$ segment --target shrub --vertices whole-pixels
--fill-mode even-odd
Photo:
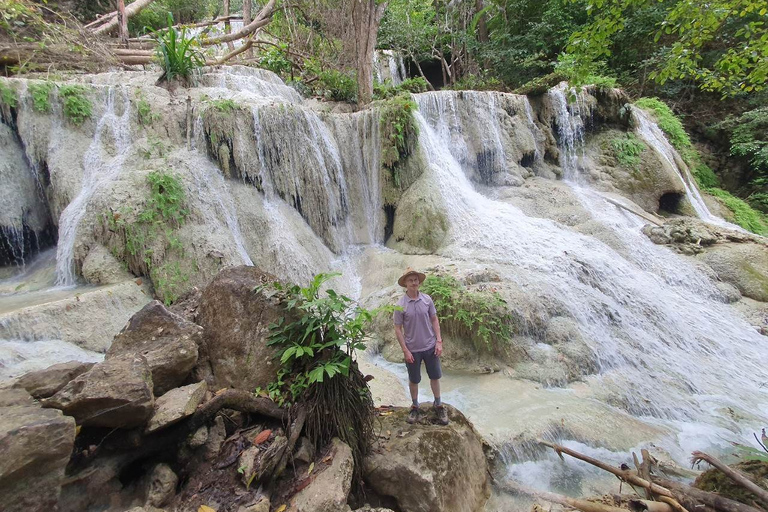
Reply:
[[[238,107],[237,103],[236,103],[231,99],[212,99],[208,101],[209,105],[217,111],[223,113],[231,113],[235,111]]]
[[[768,223],[765,217],[761,213],[754,209],[745,201],[736,197],[724,190],[717,188],[711,188],[706,191],[717,197],[733,212],[736,224],[754,233],[762,235],[768,235]]]
[[[762,107],[745,112],[738,117],[730,117],[717,125],[730,133],[731,155],[740,156],[746,158],[759,174],[768,175],[768,107]]]
[[[87,119],[91,117],[92,113],[92,102],[86,97],[87,90],[84,86],[78,85],[62,85],[59,89],[59,94],[63,101],[63,110],[66,117],[74,124],[79,126]]]
[[[617,159],[621,165],[627,168],[635,169],[639,167],[641,161],[640,156],[646,147],[633,133],[627,133],[625,137],[618,137],[611,140],[611,146]]]
[[[469,73],[463,76],[452,85],[449,89],[456,90],[502,91],[505,90],[504,84],[496,77],[488,75],[477,75]]]
[[[284,43],[280,43],[277,47],[272,47],[261,53],[258,61],[259,67],[269,70],[281,76],[285,76],[291,73],[292,66],[292,62],[286,57],[287,47]]]
[[[420,77],[405,79],[401,84],[394,86],[388,81],[382,84],[376,83],[374,85],[374,99],[388,99],[404,93],[421,93],[429,90],[429,84],[424,78]]]
[[[16,90],[9,84],[4,81],[0,81],[0,103],[7,106],[11,108],[16,108],[18,103],[18,96]]]
[[[148,126],[154,123],[154,121],[160,118],[160,114],[152,111],[152,107],[149,103],[143,96],[139,95],[138,100],[136,104],[138,121],[143,126]]]
[[[396,186],[400,187],[398,167],[414,150],[419,131],[413,113],[418,107],[409,95],[402,95],[384,102],[381,106],[380,124],[382,151],[382,165],[392,173]]]
[[[46,82],[37,82],[30,84],[28,90],[32,97],[34,110],[44,113],[50,112],[50,94],[54,87],[52,82],[44,81]]]
[[[186,27],[177,32],[173,25],[173,17],[169,12],[167,19],[168,27],[163,30],[151,32],[157,43],[156,54],[162,68],[163,73],[157,82],[171,82],[177,79],[187,84],[195,71],[205,65],[205,60],[199,49],[199,43],[195,37],[188,36]]]
[[[701,163],[693,169],[693,174],[699,187],[705,189],[719,187],[719,180],[712,169],[705,164]]]
[[[443,328],[447,333],[469,339],[477,351],[492,353],[511,340],[514,320],[504,301],[497,292],[472,292],[452,276],[427,276],[420,290],[432,297]]]
[[[356,100],[357,88],[357,81],[351,74],[330,69],[318,72],[318,83],[317,88],[321,95],[335,101],[340,101],[353,102]]]

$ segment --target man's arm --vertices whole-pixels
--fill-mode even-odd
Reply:
[[[408,363],[413,363],[414,361],[412,353],[408,349],[405,343],[405,341],[403,329],[403,325],[395,324],[395,331],[397,339],[400,345],[404,355],[405,361]]]
[[[430,318],[432,325],[434,331],[436,336],[436,340],[435,355],[441,356],[443,350],[443,346],[440,328],[439,320],[436,314]]]

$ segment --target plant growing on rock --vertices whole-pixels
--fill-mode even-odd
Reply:
[[[355,483],[361,483],[363,459],[368,451],[373,434],[373,402],[365,380],[353,360],[354,351],[365,349],[364,339],[366,326],[379,312],[392,311],[392,306],[369,310],[353,304],[352,299],[327,288],[321,297],[321,289],[326,282],[339,274],[317,274],[307,287],[291,286],[275,283],[260,287],[265,292],[277,294],[284,300],[287,315],[270,326],[269,344],[277,348],[281,366],[276,381],[268,386],[268,395],[279,404],[292,403],[306,411],[305,431],[318,448],[325,445],[336,436],[351,447],[355,463]]]
[[[33,107],[37,112],[46,113],[50,112],[50,94],[54,87],[52,82],[44,81],[46,82],[38,82],[30,84],[28,89],[33,101]]]
[[[442,326],[446,333],[469,339],[477,351],[492,353],[510,341],[514,319],[501,296],[496,292],[476,292],[470,290],[453,277],[447,276],[429,275],[423,284],[421,290],[432,297]]]
[[[627,133],[625,137],[618,137],[611,140],[611,146],[616,157],[620,164],[625,167],[634,169],[640,166],[641,161],[640,156],[646,147],[633,133]]]
[[[153,112],[150,104],[140,93],[136,104],[138,121],[143,126],[148,126],[152,124],[161,117],[159,113]]]
[[[168,17],[168,28],[151,32],[157,43],[156,55],[164,72],[158,80],[158,84],[177,80],[188,85],[194,71],[205,65],[205,60],[199,48],[199,42],[195,37],[189,36],[186,28],[181,28],[178,33],[173,26],[173,17],[169,12]]]
[[[400,187],[399,167],[403,162],[414,150],[419,131],[413,112],[418,108],[409,95],[401,95],[382,103],[381,108],[380,120],[382,151],[382,165],[391,172],[396,186]]]
[[[0,103],[7,106],[11,108],[16,108],[18,101],[18,96],[16,90],[5,81],[0,81]]]
[[[62,85],[59,89],[59,94],[63,102],[63,110],[66,117],[74,124],[78,126],[82,124],[85,120],[91,117],[92,113],[92,104],[87,95],[87,90],[84,86],[78,85]]]

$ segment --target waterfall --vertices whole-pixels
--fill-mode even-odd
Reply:
[[[537,136],[541,131],[534,121],[532,107],[530,102],[527,96],[523,96],[524,103],[524,107],[529,127],[534,135],[534,142],[535,146],[534,161],[539,163],[543,157],[540,148]]]
[[[568,87],[567,83],[563,82],[556,87],[551,89],[547,93],[555,109],[556,117],[555,121],[558,137],[558,143],[560,150],[560,163],[565,180],[581,181],[579,165],[584,148],[584,117],[589,111],[584,102],[580,92]],[[566,92],[570,97],[571,102],[566,97]]]
[[[549,301],[555,300],[576,322],[598,361],[599,374],[587,379],[598,398],[649,422],[673,428],[688,435],[707,435],[700,443],[719,442],[716,435],[748,428],[719,414],[728,406],[752,419],[751,428],[766,419],[753,416],[768,405],[761,383],[768,381],[768,371],[761,362],[768,358],[768,350],[759,334],[728,306],[710,297],[714,292],[705,277],[670,253],[655,255],[657,265],[666,257],[666,272],[640,261],[629,260],[601,242],[544,219],[531,218],[510,204],[489,199],[476,191],[450,149],[452,142],[442,119],[427,122],[420,112],[416,114],[420,127],[420,146],[430,165],[425,173],[444,203],[452,229],[440,254],[477,264],[492,263],[504,274],[503,278]],[[669,279],[676,270],[695,282]],[[428,109],[432,99],[418,97],[420,108]],[[567,140],[569,123],[562,123]],[[577,130],[572,130],[574,142],[578,137]]]
[[[110,86],[107,90],[105,111],[97,122],[93,140],[84,156],[81,188],[78,194],[63,211],[59,220],[59,239],[57,253],[56,286],[73,286],[77,278],[74,260],[74,247],[79,223],[85,213],[89,201],[96,191],[111,183],[120,173],[131,146],[130,129],[130,105],[127,88],[120,88],[122,113],[118,114],[116,110],[116,88]],[[102,144],[103,136],[111,137],[115,146],[114,157],[108,154]]]
[[[396,86],[401,84],[407,78],[407,74],[404,62],[402,56],[391,50],[374,51],[373,64],[373,72],[375,81],[381,84],[390,79],[392,86]]]
[[[295,90],[287,85],[275,74],[267,70],[263,69],[235,65],[233,66],[224,66],[214,72],[206,72],[202,78],[202,85],[209,87],[217,87],[237,92],[241,91],[250,93],[265,99],[275,100],[281,102],[299,104],[303,101],[301,95]]]

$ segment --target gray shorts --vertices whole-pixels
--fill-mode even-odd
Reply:
[[[439,357],[435,353],[435,348],[434,347],[428,350],[420,352],[411,352],[414,359],[413,363],[406,363],[410,382],[417,384],[421,381],[421,363],[424,362],[429,379],[434,380],[440,379],[442,375],[440,361]]]

